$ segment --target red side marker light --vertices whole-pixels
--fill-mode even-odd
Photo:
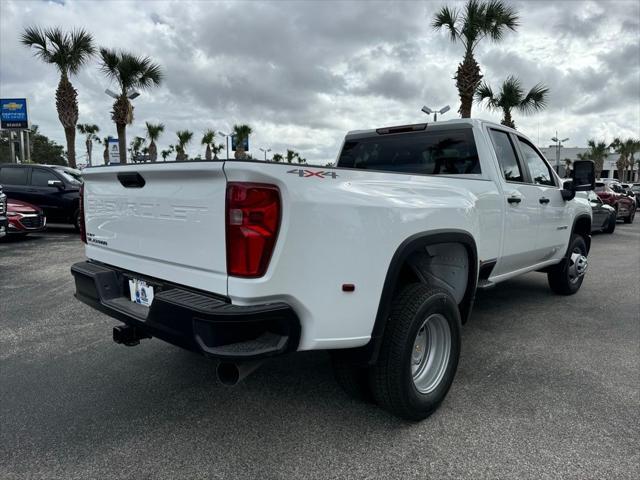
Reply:
[[[355,285],[353,284],[343,284],[342,287],[342,291],[345,292],[354,292],[355,290]]]

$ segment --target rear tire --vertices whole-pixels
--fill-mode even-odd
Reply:
[[[570,295],[574,294],[579,290],[584,278],[584,273],[579,273],[582,268],[580,264],[581,259],[575,255],[583,256],[585,262],[584,267],[586,271],[586,260],[587,252],[586,243],[583,237],[573,233],[566,256],[559,264],[552,267],[548,272],[548,282],[552,291],[558,294],[565,295]]]
[[[376,403],[393,414],[408,420],[422,420],[435,411],[444,399],[454,379],[460,353],[461,337],[461,321],[458,306],[450,293],[443,289],[430,287],[424,284],[411,284],[404,288],[394,300],[391,313],[386,325],[378,360],[370,372],[370,384]]]
[[[607,227],[602,231],[605,233],[611,234],[615,231],[617,220],[615,214],[613,214],[609,216],[609,221],[608,219]]]
[[[634,218],[635,214],[635,209],[634,211],[630,213],[626,218],[625,216],[623,220],[625,224],[629,224],[633,223]]]
[[[77,210],[74,215],[74,223],[73,223],[76,233],[79,233],[80,231],[80,212],[81,211]]]

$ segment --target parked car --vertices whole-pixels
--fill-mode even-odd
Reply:
[[[8,198],[24,201],[41,208],[49,223],[60,223],[73,224],[78,230],[79,204],[79,194],[82,178],[80,171],[68,167],[30,164],[0,164],[0,182],[3,186]]]
[[[640,183],[635,183],[631,186],[631,190],[634,195],[636,202],[636,208],[640,207]]]
[[[46,218],[42,210],[38,207],[22,201],[13,199],[9,199],[7,203],[8,233],[14,235],[25,235],[29,233],[38,232],[44,230],[46,226]]]
[[[632,223],[634,219],[636,208],[636,202],[634,198],[628,196],[617,181],[597,181],[595,184],[595,193],[602,199],[604,203],[611,206],[616,210],[618,219],[623,219],[625,223]]]
[[[617,221],[617,214],[615,209],[609,205],[605,204],[599,196],[594,191],[589,191],[587,197],[592,208],[592,219],[591,232],[600,231],[607,233],[614,233]]]
[[[0,185],[0,238],[5,236],[7,232],[8,220],[6,216],[6,210],[7,198],[3,191],[2,185]]]
[[[85,168],[80,230],[88,260],[72,265],[77,299],[125,323],[113,330],[114,341],[132,346],[151,336],[223,361],[216,370],[221,382],[234,385],[268,357],[296,351],[331,350],[337,381],[351,394],[372,398],[391,413],[411,420],[423,419],[439,407],[452,383],[460,356],[461,324],[468,320],[477,288],[486,288],[526,272],[545,271],[552,292],[565,295],[576,294],[584,280],[590,243],[592,212],[588,200],[575,192],[593,190],[594,166],[590,161],[574,161],[572,181],[564,185],[531,140],[513,129],[471,118],[353,132],[346,136],[336,167],[297,166],[251,161],[206,161],[165,164],[150,163]]]

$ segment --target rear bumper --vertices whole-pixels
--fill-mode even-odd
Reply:
[[[214,357],[234,361],[239,361],[273,356],[297,349],[300,335],[300,323],[293,309],[288,305],[280,302],[253,306],[239,306],[231,304],[227,299],[212,296],[105,265],[89,262],[81,262],[73,265],[71,269],[76,285],[76,298],[98,310],[133,327],[152,337],[158,338],[186,349]],[[128,281],[131,277],[144,280],[156,290],[150,308],[130,302]]]

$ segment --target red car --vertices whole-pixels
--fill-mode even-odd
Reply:
[[[12,234],[25,235],[29,233],[43,231],[46,225],[46,218],[42,210],[36,206],[19,200],[11,199],[7,199],[8,234]]]
[[[595,184],[595,191],[602,201],[616,209],[618,219],[623,219],[625,223],[632,223],[635,215],[636,207],[635,198],[631,197],[624,192],[624,190],[618,182],[607,182],[597,181]]]

